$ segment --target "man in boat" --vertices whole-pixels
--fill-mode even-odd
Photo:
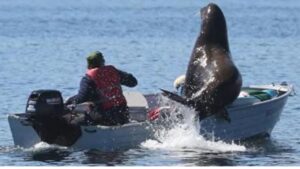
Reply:
[[[111,65],[105,65],[105,60],[101,52],[97,51],[90,54],[87,58],[87,71],[85,76],[81,80],[80,84],[80,88],[78,94],[68,99],[65,104],[68,105],[72,104],[77,105],[86,102],[92,102],[95,108],[87,114],[91,120],[97,123],[105,125],[115,125],[127,123],[129,120],[129,115],[128,110],[127,103],[122,91],[121,84],[130,87],[135,87],[138,83],[136,78],[132,74],[119,70]]]

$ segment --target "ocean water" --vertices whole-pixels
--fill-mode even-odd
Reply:
[[[134,74],[140,83],[134,88],[124,88],[124,90],[137,91],[144,93],[156,93],[161,88],[172,90],[173,80],[178,76],[185,73],[190,55],[196,38],[200,30],[200,19],[199,14],[200,8],[211,2],[217,3],[223,11],[227,22],[229,40],[232,58],[242,74],[244,85],[279,83],[285,81],[294,85],[297,94],[300,82],[300,55],[300,1],[294,0],[266,0],[248,1],[226,0],[219,1],[197,0],[184,1],[180,0],[157,0],[149,1],[129,0],[125,1],[119,0],[89,0],[65,1],[51,0],[40,1],[36,0],[1,0],[0,5],[0,94],[0,166],[25,166],[29,165],[36,166],[62,165],[71,166],[99,165],[136,166],[221,166],[225,165],[234,166],[291,166],[300,165],[300,113],[300,99],[298,95],[290,97],[285,107],[280,120],[274,129],[270,139],[262,139],[239,144],[228,144],[220,142],[208,141],[196,134],[192,126],[179,126],[160,135],[161,143],[154,140],[148,140],[136,148],[124,151],[104,152],[94,150],[78,151],[66,148],[41,143],[30,149],[23,149],[14,146],[7,120],[7,114],[24,111],[27,98],[31,91],[37,89],[59,89],[65,98],[77,92],[80,80],[85,72],[86,66],[85,57],[92,51],[99,50],[103,52],[106,58],[106,63],[114,65],[120,69]]]

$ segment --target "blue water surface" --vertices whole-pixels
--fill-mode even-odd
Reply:
[[[124,88],[124,90],[137,91],[144,93],[151,93],[158,92],[160,87],[171,90],[173,81],[177,76],[185,73],[190,55],[196,38],[200,30],[200,8],[211,2],[217,3],[223,11],[227,22],[229,40],[232,58],[242,74],[244,85],[278,83],[285,81],[294,85],[297,93],[300,82],[300,1],[294,0],[266,0],[249,1],[227,0],[218,1],[198,0],[153,0],[149,1],[131,0],[88,0],[63,0],[25,0],[1,0],[0,5],[0,86],[1,91],[0,100],[0,165],[37,165],[120,165],[161,166],[177,165],[181,166],[258,165],[300,165],[300,113],[299,96],[290,97],[285,107],[280,120],[276,126],[270,139],[258,141],[249,146],[249,151],[243,152],[221,153],[199,153],[195,151],[185,151],[181,149],[176,151],[157,151],[140,148],[121,152],[94,152],[63,150],[56,150],[43,154],[37,154],[23,150],[14,146],[7,120],[7,114],[24,111],[27,98],[31,91],[37,89],[57,89],[62,91],[64,97],[71,96],[77,92],[81,77],[85,74],[86,66],[85,57],[92,51],[98,50],[102,51],[106,58],[106,62],[135,75],[140,83],[134,88]]]

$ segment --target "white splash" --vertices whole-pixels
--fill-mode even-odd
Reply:
[[[204,49],[201,45],[201,47],[196,48],[196,53],[200,53],[198,54],[200,57],[196,59],[195,60],[193,63],[195,65],[199,65],[203,67],[204,69],[207,65],[207,61],[208,59],[206,53],[205,54]]]
[[[215,59],[212,63],[213,67],[213,69],[217,72],[219,72],[219,68]]]
[[[209,87],[213,81],[214,82],[216,80],[214,74],[213,75],[212,71],[207,70],[208,72],[208,76],[206,77],[207,78],[202,81],[205,82],[202,88],[198,91],[194,93],[191,97],[191,99],[194,99],[201,95],[203,92],[204,91],[208,88],[206,87]]]
[[[200,131],[199,120],[195,121],[195,112],[191,109],[181,105],[175,104],[172,101],[171,112],[168,118],[164,118],[165,122],[163,126],[156,128],[155,133],[155,139],[151,139],[147,140],[141,144],[142,147],[150,149],[175,150],[179,150],[184,149],[191,150],[199,152],[225,152],[242,151],[246,151],[246,148],[244,146],[235,144],[233,143],[229,144],[221,141],[208,140],[199,134],[198,131]],[[166,99],[162,99],[162,102],[169,105],[170,101],[166,103]],[[182,115],[178,121],[178,114]]]
[[[203,85],[201,89],[193,94],[191,97],[191,99],[194,99],[201,95],[207,88],[207,87],[211,85],[211,83],[215,81],[216,80],[214,75],[215,75],[212,70],[220,71],[219,70],[217,64],[217,63],[215,60],[211,65],[214,67],[207,69],[206,68],[208,64],[208,58],[205,51],[204,50],[205,47],[201,47],[203,46],[196,48],[196,52],[200,57],[196,59],[195,60],[193,63],[195,65],[199,65],[205,69],[202,71],[206,71],[201,73],[205,74],[205,73],[207,74],[205,78],[206,79],[203,79],[204,84]]]
[[[51,144],[49,144],[45,142],[40,142],[36,144],[32,147],[25,150],[27,151],[34,152],[44,152],[54,150],[60,149],[61,150],[65,150],[69,149],[67,147]]]
[[[142,143],[142,146],[149,149],[162,149],[169,150],[188,149],[192,149],[199,152],[225,152],[242,151],[246,151],[246,148],[243,146],[234,144],[234,143],[229,144],[221,141],[213,141],[207,140],[192,129],[190,128],[186,128],[182,126],[180,126],[172,129],[168,131],[165,131],[165,135],[162,135],[159,141],[155,140],[148,140]]]

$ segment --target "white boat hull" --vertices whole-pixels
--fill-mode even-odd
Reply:
[[[151,135],[151,129],[148,123],[144,122],[139,123],[135,122],[119,126],[112,127],[104,126],[93,126],[81,127],[82,131],[82,135],[81,136],[72,147],[76,148],[85,149],[100,149],[104,151],[109,151],[126,149],[129,147],[131,148],[139,146],[142,142],[148,139]]]
[[[285,104],[287,100],[287,96],[283,98],[261,104],[253,105],[241,108],[233,108],[229,109],[229,115],[231,119],[231,123],[229,123],[223,119],[217,118],[213,116],[201,121],[200,126],[200,133],[207,135],[207,137],[212,137],[212,134],[215,139],[220,139],[226,141],[246,139],[247,138],[257,136],[270,135],[276,123],[279,121],[281,113]]]
[[[25,148],[27,148],[31,147],[37,143],[40,142],[40,139],[38,135],[33,128],[31,124],[26,121],[19,116],[15,114],[12,114],[8,116],[8,120],[10,127],[12,135],[14,142],[15,145],[18,146]]]
[[[151,137],[152,131],[150,127],[149,122],[133,122],[119,126],[81,126],[81,135],[72,147],[82,149],[100,149],[106,151],[114,150],[125,149],[129,147],[136,147],[142,142]],[[14,144],[21,147],[27,148],[31,147],[37,143],[41,142],[40,138],[30,123],[29,123],[23,118],[18,115],[9,115],[8,119],[11,128]]]

